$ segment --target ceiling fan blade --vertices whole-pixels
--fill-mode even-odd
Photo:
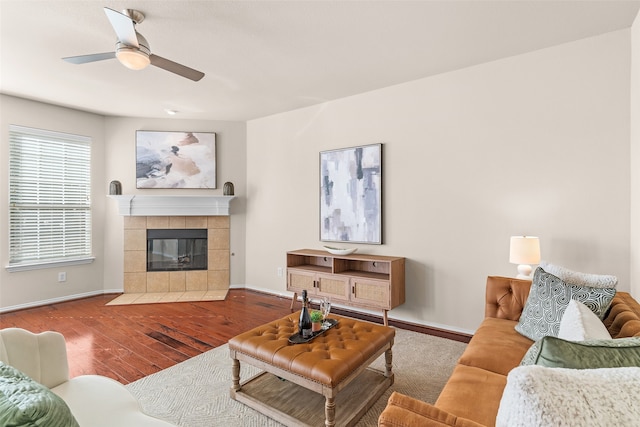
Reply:
[[[201,72],[180,64],[164,58],[157,55],[152,54],[149,56],[151,64],[155,66],[189,79],[194,81],[198,81],[203,78],[205,74]]]
[[[62,58],[64,61],[75,64],[81,64],[110,59],[115,58],[115,52],[108,52],[104,53],[92,54],[76,56]]]
[[[128,46],[138,47],[138,39],[136,34],[134,21],[129,17],[115,10],[105,7],[104,10],[120,42]]]

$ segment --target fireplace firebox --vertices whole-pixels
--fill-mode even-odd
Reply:
[[[172,271],[195,270],[208,270],[207,229],[147,229],[147,271]]]

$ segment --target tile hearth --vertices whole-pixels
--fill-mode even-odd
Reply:
[[[229,290],[212,290],[210,291],[196,291],[176,292],[154,293],[127,293],[123,294],[106,304],[107,305],[126,305],[139,304],[162,303],[184,302],[203,301],[221,301],[225,299]]]

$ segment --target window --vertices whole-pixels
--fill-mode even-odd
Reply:
[[[9,238],[9,271],[14,270],[44,267],[62,262],[91,262],[91,207],[90,192],[91,138],[12,125],[9,129],[9,219],[10,223]]]

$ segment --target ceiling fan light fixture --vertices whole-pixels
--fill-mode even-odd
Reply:
[[[116,53],[116,57],[119,61],[122,64],[126,67],[133,70],[141,70],[145,68],[150,64],[150,60],[148,55],[136,48],[126,47],[123,46],[118,49]]]
[[[116,34],[117,38],[114,52],[67,57],[62,59],[70,63],[81,64],[115,58],[124,66],[133,70],[141,70],[150,65],[157,67],[197,82],[204,77],[204,73],[151,53],[150,47],[145,37],[136,31],[136,25],[143,21],[145,17],[142,12],[131,9],[125,9],[121,13],[105,6],[104,10],[108,19]]]
[[[119,40],[116,44],[116,57],[119,61],[122,64],[126,67],[133,70],[141,70],[150,65],[150,51],[149,44],[145,38],[135,30],[135,34],[137,41],[137,45],[128,45]]]

